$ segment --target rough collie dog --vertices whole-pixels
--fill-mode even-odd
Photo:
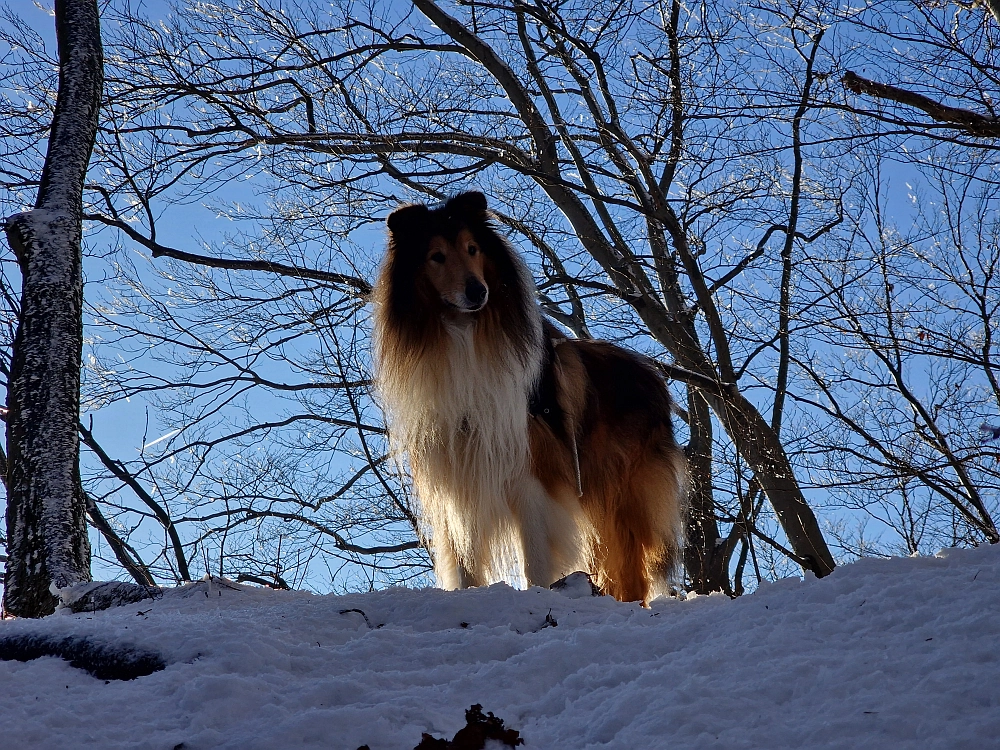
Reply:
[[[389,248],[374,291],[376,382],[387,413],[392,443],[408,457],[439,584],[447,590],[480,585],[505,578],[520,567],[528,584],[546,586],[574,570],[590,570],[603,591],[623,601],[649,601],[676,564],[681,547],[685,462],[672,434],[670,395],[656,370],[641,357],[604,342],[568,339],[541,315],[529,270],[494,228],[482,193],[469,191],[437,207],[404,205],[388,216]]]

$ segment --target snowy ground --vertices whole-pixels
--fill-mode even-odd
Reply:
[[[603,598],[574,598],[548,590],[517,591],[503,585],[463,592],[399,589],[340,598],[202,583],[142,603],[104,612],[0,623],[0,638],[21,634],[71,635],[158,651],[169,665],[163,670],[132,681],[101,681],[57,658],[0,662],[0,746],[7,748],[281,748],[304,747],[385,750],[412,749],[424,731],[448,739],[464,724],[464,709],[478,702],[521,732],[529,749],[645,748],[995,748],[1000,732],[1000,548],[981,548],[916,559],[866,560],[840,568],[826,580],[779,581],[737,601],[718,596],[656,601],[651,611]],[[557,624],[543,628],[548,614]]]

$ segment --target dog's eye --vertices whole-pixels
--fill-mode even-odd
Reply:
[[[474,256],[479,252],[479,248],[475,245],[470,244],[468,247],[468,252],[470,256]]]
[[[440,252],[437,252],[430,256],[430,260],[435,262],[441,264],[445,263],[446,259],[444,254]]]

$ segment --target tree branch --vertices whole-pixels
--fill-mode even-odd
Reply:
[[[362,279],[342,274],[314,269],[302,268],[264,260],[243,260],[211,257],[191,253],[164,246],[145,236],[126,223],[100,214],[85,214],[83,219],[96,221],[116,228],[123,232],[136,242],[150,250],[154,258],[167,257],[186,262],[210,267],[241,271],[262,271],[290,277],[326,282],[341,287],[349,287],[360,297],[367,297],[371,291],[371,285]]]
[[[114,460],[107,454],[96,440],[89,429],[80,422],[79,429],[83,441],[98,457],[107,469],[113,473],[116,477],[130,487],[144,504],[150,509],[166,531],[170,539],[174,552],[178,568],[178,573],[183,581],[191,580],[186,558],[181,541],[173,522],[166,510],[158,503],[152,497],[131,473],[127,471],[122,463]]]
[[[851,71],[847,71],[841,79],[847,89],[856,94],[862,94],[890,101],[921,110],[937,122],[953,126],[975,137],[1000,137],[1000,119],[984,115],[967,109],[948,106],[920,94],[888,84],[880,83],[864,78]]]
[[[152,587],[157,585],[147,566],[143,563],[134,549],[119,537],[101,511],[96,502],[90,495],[86,493],[88,514],[94,526],[102,534],[114,553],[116,558],[138,584]]]

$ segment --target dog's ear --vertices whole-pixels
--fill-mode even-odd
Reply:
[[[391,233],[395,235],[402,235],[410,233],[420,225],[426,221],[429,211],[426,205],[420,204],[399,207],[388,216],[387,221],[387,225]]]
[[[487,200],[484,194],[478,191],[471,191],[456,195],[447,202],[446,209],[454,216],[473,219],[485,219],[487,208]]]

